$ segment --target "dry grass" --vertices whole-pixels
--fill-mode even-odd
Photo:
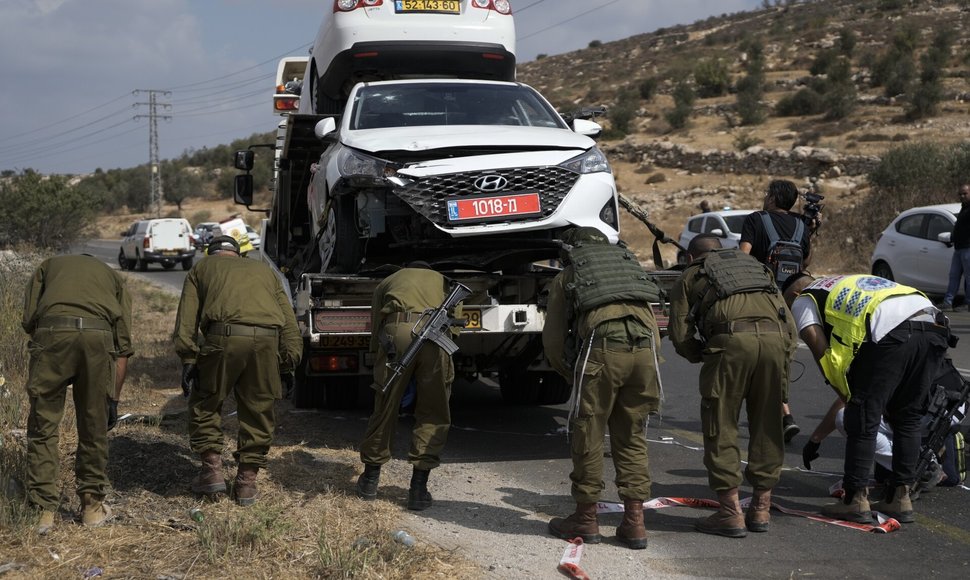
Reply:
[[[4,332],[4,365],[20,360],[15,370],[4,367],[7,385],[1,408],[0,487],[0,564],[16,564],[10,578],[80,577],[97,566],[108,577],[148,578],[299,577],[336,578],[402,578],[425,577],[471,578],[480,575],[477,567],[460,557],[421,540],[411,549],[395,543],[389,536],[402,512],[401,506],[383,501],[364,503],[351,495],[360,460],[348,441],[331,441],[315,414],[291,413],[288,402],[280,402],[277,413],[279,427],[267,470],[259,474],[260,500],[251,508],[241,508],[226,497],[205,501],[188,492],[188,482],[200,465],[188,448],[184,400],[178,387],[178,363],[168,338],[178,299],[131,276],[128,284],[133,293],[136,355],[131,362],[119,412],[133,415],[109,434],[109,477],[114,487],[107,500],[116,517],[110,525],[88,530],[75,521],[73,459],[76,442],[73,407],[69,397],[60,437],[62,502],[53,532],[42,538],[31,533],[37,517],[26,505],[23,498],[25,397],[22,387],[26,372],[23,332]],[[3,276],[5,306],[0,318],[18,320],[23,286],[10,288],[12,279],[24,279],[31,268],[21,268],[17,276]],[[236,467],[229,451],[235,438],[234,403],[227,401],[224,426],[229,444],[223,460],[230,479]],[[188,516],[193,507],[200,507],[205,519],[197,523]],[[388,474],[390,483],[403,477],[393,465]]]

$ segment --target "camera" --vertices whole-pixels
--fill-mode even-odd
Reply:
[[[822,201],[824,200],[824,195],[809,191],[801,195],[806,201],[802,209],[803,216],[813,234],[816,233],[822,222],[818,217],[823,207]]]

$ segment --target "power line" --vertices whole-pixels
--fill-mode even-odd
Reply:
[[[0,142],[10,140],[25,135],[38,132],[53,127],[57,126],[109,105],[122,99],[130,97],[130,93],[125,94],[120,96],[82,112],[44,126],[38,128],[7,136],[0,138]]]
[[[301,49],[308,49],[313,43],[306,43],[288,51],[252,66],[222,76],[177,86],[171,87],[165,90],[171,91],[202,90],[204,89],[194,89],[188,88],[205,84],[207,85],[215,81],[222,80],[266,65],[273,62],[279,61],[282,57],[287,56]]]
[[[611,0],[605,3],[588,10],[577,15],[546,27],[527,35],[521,37],[517,37],[516,41],[521,41],[557,27],[561,25],[572,21],[611,5],[622,0]]]

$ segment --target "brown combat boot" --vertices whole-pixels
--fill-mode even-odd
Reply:
[[[745,524],[748,531],[760,533],[769,531],[771,501],[771,489],[765,489],[755,488],[749,506],[745,515]]]
[[[89,493],[80,494],[81,504],[81,520],[83,525],[89,527],[96,527],[101,525],[107,521],[112,517],[112,511],[107,505],[103,503],[103,496],[99,496]]]
[[[234,484],[234,494],[236,503],[241,506],[246,507],[254,504],[258,496],[256,481],[259,468],[255,465],[242,463],[239,466]]]
[[[863,524],[872,524],[873,521],[870,504],[868,500],[868,488],[863,488],[858,490],[852,491],[846,489],[844,498],[836,503],[823,506],[821,510],[821,514],[828,517]]]
[[[223,471],[221,454],[215,451],[206,451],[201,453],[202,465],[200,472],[191,482],[191,489],[194,493],[208,495],[226,492],[227,488]]]
[[[643,501],[639,500],[624,499],[624,513],[622,522],[617,528],[615,538],[632,549],[645,549],[647,546],[647,533],[644,526]]]
[[[596,502],[593,503],[577,503],[575,512],[566,518],[553,518],[548,525],[549,532],[559,538],[569,540],[580,536],[585,543],[592,544],[600,543],[603,539],[599,532]]]
[[[871,505],[872,510],[885,514],[895,519],[901,523],[912,523],[915,521],[912,502],[910,496],[910,486],[906,485],[899,485],[894,488],[887,486],[885,498]]]
[[[735,538],[741,538],[746,537],[747,533],[740,506],[738,488],[729,489],[717,492],[720,505],[718,511],[706,518],[701,518],[695,521],[695,530],[704,533]]]
[[[35,531],[38,535],[45,535],[50,532],[54,525],[56,515],[54,511],[44,510],[40,514],[38,522]]]

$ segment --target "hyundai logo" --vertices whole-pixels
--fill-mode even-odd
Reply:
[[[485,192],[495,192],[504,190],[508,184],[508,180],[504,177],[500,175],[492,174],[494,175],[485,175],[475,180],[474,185],[478,190]]]

